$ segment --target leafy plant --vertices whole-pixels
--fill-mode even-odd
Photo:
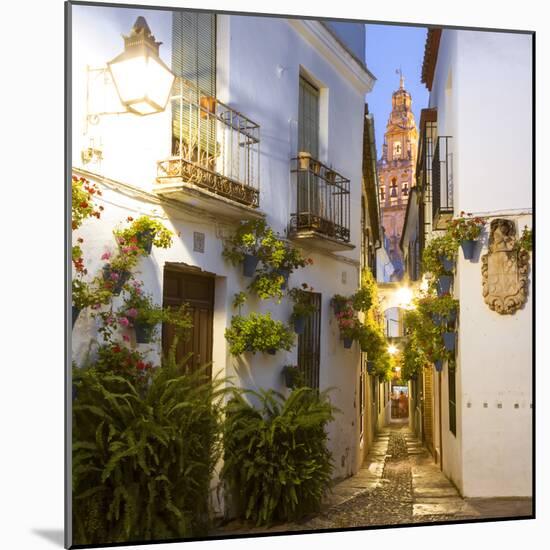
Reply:
[[[210,486],[214,467],[221,454],[222,406],[220,398],[223,394],[221,378],[212,380],[207,376],[207,366],[191,373],[183,362],[177,365],[173,350],[160,367],[150,369],[150,382],[145,385],[130,375],[120,375],[113,371],[113,361],[107,352],[96,364],[72,370],[76,396],[73,408],[73,455],[72,468],[74,544],[102,544],[202,536],[208,533]]]
[[[532,244],[532,230],[525,225],[521,235],[516,242],[516,248],[519,250],[524,250],[531,253],[533,247]]]
[[[273,298],[280,302],[283,295],[283,291],[282,287],[284,282],[284,277],[275,271],[269,271],[264,268],[254,278],[248,287],[252,291],[256,293],[259,298],[263,300]]]
[[[230,327],[225,330],[225,337],[231,346],[229,347],[231,355],[239,355],[247,351],[254,353],[258,351],[264,352],[283,349],[289,351],[293,345],[294,339],[294,334],[284,323],[272,319],[269,312],[265,314],[251,313],[249,317],[245,317],[240,315],[233,316]]]
[[[314,289],[305,283],[303,283],[302,288],[296,287],[293,288],[288,291],[288,295],[293,303],[293,309],[291,315],[291,320],[307,317],[316,311],[315,305],[311,299],[311,293]]]
[[[265,248],[266,254],[262,259],[264,263],[274,268],[284,270],[291,272],[299,268],[314,264],[312,258],[305,258],[300,251],[300,250],[280,240],[272,233],[265,238],[263,243]]]
[[[233,235],[226,240],[223,251],[223,257],[229,261],[234,265],[237,265],[243,261],[246,254],[257,256],[264,258],[268,256],[269,252],[269,248],[266,249],[266,245],[273,236],[273,231],[267,225],[264,219],[256,220],[241,221],[240,225]]]
[[[81,277],[72,279],[72,304],[79,309],[83,309],[89,306],[97,305],[97,307],[108,303],[111,297],[111,293],[104,289],[103,285],[99,284],[97,278],[90,282],[86,282]]]
[[[370,270],[366,268],[361,271],[361,287],[352,297],[353,308],[357,311],[368,312],[374,303],[377,290],[376,282]]]
[[[422,255],[423,270],[430,273],[435,277],[444,273],[443,266],[441,260],[442,257],[452,260],[456,258],[460,242],[448,233],[432,238],[428,244],[424,249]]]
[[[130,226],[124,229],[115,231],[115,235],[121,246],[133,244],[139,246],[143,254],[146,247],[146,240],[148,237],[152,239],[152,244],[157,247],[162,248],[169,248],[172,244],[173,233],[169,230],[160,222],[148,216],[144,215],[136,219],[132,217],[128,217],[126,221],[130,222]]]
[[[292,389],[305,386],[305,380],[302,372],[298,365],[285,365],[282,370],[283,373],[286,379],[290,379],[290,384],[286,386]]]
[[[447,230],[450,237],[458,241],[471,240],[476,240],[480,235],[483,228],[486,223],[486,218],[480,217],[472,217],[471,213],[466,214],[463,210],[458,218],[456,218],[450,221]]]
[[[233,308],[237,309],[238,308],[240,313],[240,311],[241,307],[246,303],[247,299],[247,295],[245,292],[241,291],[237,293],[234,296],[233,303],[232,301]]]
[[[251,406],[240,393],[236,393],[227,405],[224,435],[224,463],[222,474],[240,516],[259,525],[269,525],[275,521],[293,521],[319,509],[321,500],[329,485],[333,467],[330,453],[327,448],[326,425],[332,420],[335,410],[329,402],[327,393],[303,387],[294,390],[287,399],[272,390],[256,392],[246,392],[259,404],[258,408]]]

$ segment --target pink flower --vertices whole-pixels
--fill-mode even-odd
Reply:
[[[123,339],[125,342],[129,342],[130,338],[126,335],[123,335]]]
[[[121,317],[119,318],[119,322],[122,326],[126,327],[129,326],[130,322],[129,321],[126,317]]]
[[[98,303],[91,305],[92,309],[96,310],[100,308],[101,306],[102,305]]]
[[[109,252],[105,252],[101,257],[102,260],[109,260],[111,256],[111,253]]]
[[[116,272],[111,272],[110,277],[113,281],[117,281],[119,278],[119,274]]]
[[[137,317],[138,313],[137,309],[135,308],[131,308],[126,311],[126,315],[133,318]]]

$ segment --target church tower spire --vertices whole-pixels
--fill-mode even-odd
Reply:
[[[387,122],[382,156],[377,164],[380,194],[380,203],[385,234],[389,241],[389,255],[395,269],[394,276],[395,280],[400,280],[404,272],[402,253],[400,249],[400,242],[410,189],[415,186],[415,174],[418,137],[418,133],[412,108],[412,100],[411,95],[405,88],[403,72],[399,69],[395,71],[399,76],[399,87],[392,95],[392,109]]]

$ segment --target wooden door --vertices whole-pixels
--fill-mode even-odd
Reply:
[[[212,362],[213,334],[214,285],[216,279],[212,277],[186,272],[175,268],[165,267],[164,274],[163,297],[163,306],[168,307],[178,307],[185,303],[188,304],[193,323],[187,339],[179,339],[176,350],[176,357],[179,362],[191,352],[192,355],[187,364],[193,371],[203,364]],[[175,331],[171,325],[163,324],[162,341],[163,353],[167,353],[173,342]]]

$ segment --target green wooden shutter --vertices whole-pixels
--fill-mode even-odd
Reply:
[[[173,135],[175,146],[179,140],[181,132],[186,143],[195,140],[200,136],[200,150],[208,151],[210,155],[215,155],[216,144],[215,137],[215,117],[201,118],[198,106],[201,96],[216,97],[216,14],[187,12],[173,12],[172,31],[172,70],[176,76],[181,77],[190,83],[193,87],[185,86],[178,82],[175,88],[177,94],[181,93],[187,98],[181,113],[179,102],[174,101],[172,105]]]
[[[299,152],[309,152],[314,158],[318,159],[319,125],[319,90],[302,77],[300,77],[299,102],[299,115],[298,130],[299,132],[298,145]]]

